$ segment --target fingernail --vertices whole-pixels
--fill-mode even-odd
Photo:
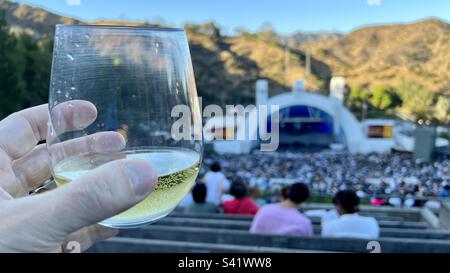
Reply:
[[[127,162],[125,165],[125,169],[129,177],[135,192],[138,197],[143,197],[147,195],[154,190],[156,184],[157,176],[154,170],[149,164],[145,162],[134,161],[132,162]]]

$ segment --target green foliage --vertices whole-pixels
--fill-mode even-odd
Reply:
[[[11,113],[21,108],[26,100],[25,87],[25,83],[22,78],[24,66],[22,58],[20,58],[17,49],[18,42],[16,38],[10,35],[9,35],[4,14],[0,9],[0,119]]]
[[[346,103],[352,112],[356,115],[360,113],[364,102],[367,101],[370,96],[370,93],[368,89],[358,86],[356,87],[352,87],[350,90],[350,94],[348,98]]]
[[[3,11],[0,14],[0,99],[0,119],[23,108],[46,103],[48,97],[50,77],[52,51],[53,41],[50,39],[36,40],[27,34],[23,34],[17,38],[9,33]]]
[[[370,96],[370,92],[368,89],[361,87],[353,87],[355,88],[351,88],[350,97],[351,100],[354,101],[361,101],[368,100]]]
[[[379,109],[384,110],[398,106],[401,104],[401,100],[393,90],[387,87],[382,86],[378,86],[373,89],[371,102],[375,107]]]
[[[426,117],[429,115],[429,111],[433,103],[433,93],[423,88],[420,84],[412,82],[403,82],[397,92],[401,98],[403,102],[402,106],[406,110],[414,115],[418,117]]]
[[[192,32],[201,34],[209,36],[215,41],[216,41],[222,38],[221,29],[212,22],[208,22],[204,24],[185,24],[184,27],[185,28],[187,32]]]
[[[380,86],[376,87],[371,90],[370,89],[358,86],[351,88],[349,99],[347,102],[348,106],[353,113],[358,116],[361,115],[362,111],[363,103],[366,102],[368,107],[365,112],[365,118],[395,118],[394,109],[402,104],[402,100],[396,93],[395,89],[388,87],[384,86]]]
[[[438,99],[435,108],[435,116],[441,121],[446,122],[450,122],[450,100],[447,96],[443,95],[440,95]]]
[[[48,39],[37,41],[28,35],[22,34],[19,38],[18,51],[20,55],[24,60],[25,66],[22,77],[26,84],[27,100],[27,107],[42,104],[47,102],[49,88],[52,52],[52,40]]]

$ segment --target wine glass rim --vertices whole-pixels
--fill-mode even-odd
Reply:
[[[185,30],[181,28],[165,27],[159,27],[139,26],[117,25],[112,25],[92,24],[57,24],[56,27],[62,27],[83,28],[102,28],[109,29],[107,28],[114,29],[120,29],[141,30],[156,31],[175,32],[183,31]]]

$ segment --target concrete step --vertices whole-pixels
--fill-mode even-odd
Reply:
[[[306,237],[250,234],[246,231],[236,230],[225,230],[208,228],[186,227],[153,225],[139,229],[132,229],[123,231],[120,236],[125,237],[175,241],[211,243],[216,244],[243,245],[249,246],[272,247],[294,249],[331,251],[344,252],[368,252],[367,248],[368,240],[341,238],[325,238],[320,236]],[[450,240],[421,239],[405,238],[381,238],[377,241],[380,243],[382,252],[403,253],[419,252],[420,253],[429,253],[450,252]]]
[[[264,247],[240,245],[221,244],[192,242],[148,239],[119,237],[115,237],[97,244],[87,251],[89,253],[311,253],[324,252],[317,250],[304,250],[288,249],[273,247]]]
[[[193,223],[198,223],[198,225],[221,225],[225,228],[244,229],[249,229],[253,217],[243,216],[230,216],[224,217],[223,214],[199,214],[177,213],[175,214],[171,214],[167,217],[162,219],[158,221],[168,225],[172,220],[175,225],[178,222],[183,222],[182,218],[183,219],[187,219],[185,221],[186,224]],[[401,221],[378,221],[380,227],[385,228],[394,228],[417,229],[427,229],[428,227],[427,223],[423,222]],[[321,222],[319,218],[311,218],[312,224],[320,226]]]

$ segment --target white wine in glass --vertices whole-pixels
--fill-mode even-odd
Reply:
[[[153,219],[152,222],[168,214],[189,191],[197,176],[200,163],[200,154],[190,150],[174,149],[159,149],[155,150],[146,150],[128,151],[123,154],[127,158],[139,158],[149,161],[154,167],[158,174],[158,182],[155,190],[141,202],[132,208],[102,223],[112,226],[120,226],[120,222],[135,223],[145,222],[146,219]],[[70,158],[61,162],[54,167],[54,178],[58,186],[79,178],[87,172],[107,162],[114,160],[114,158],[123,158],[120,154],[95,154]]]

